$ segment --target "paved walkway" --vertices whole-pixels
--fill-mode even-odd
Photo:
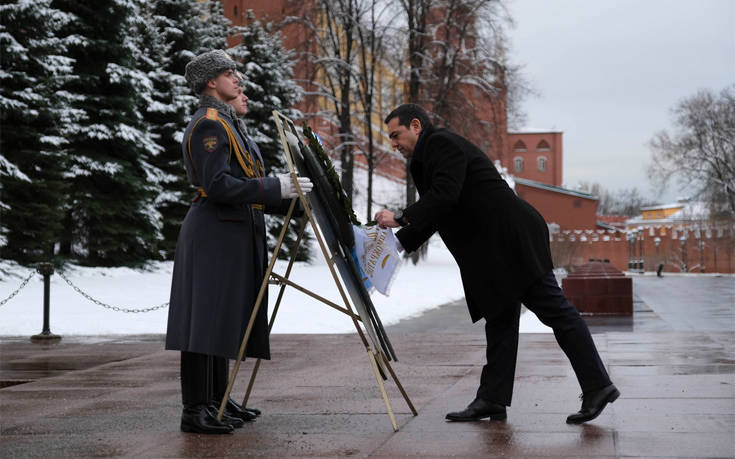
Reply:
[[[628,457],[735,457],[735,279],[707,277],[635,277],[636,311],[633,320],[589,320],[607,369],[623,395],[596,420],[583,426],[566,425],[565,416],[579,407],[579,389],[570,367],[551,334],[526,334],[521,336],[513,405],[506,422],[445,423],[445,412],[463,407],[473,398],[484,357],[484,337],[482,323],[471,325],[463,303],[449,305],[388,328],[400,361],[393,366],[420,414],[414,418],[393,383],[386,383],[400,429],[394,433],[364,351],[356,335],[275,335],[272,339],[273,360],[263,363],[250,404],[265,411],[263,417],[228,436],[183,435],[178,429],[180,406],[177,353],[163,350],[161,336],[109,337],[66,337],[56,345],[32,344],[26,338],[0,338],[0,402],[0,456],[7,457],[134,456],[158,457],[295,456]],[[241,398],[253,363],[247,361],[241,369],[234,391]]]

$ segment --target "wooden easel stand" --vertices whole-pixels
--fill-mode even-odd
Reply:
[[[350,317],[367,353],[388,412],[394,431],[398,430],[394,414],[384,386],[376,356],[358,322],[362,319],[353,310],[346,293],[337,275],[332,256],[316,224],[310,205],[298,183],[285,136],[280,118],[284,116],[274,110],[274,116],[285,149],[288,166],[299,196],[292,200],[262,283],[247,327],[223,398],[216,418],[221,421],[227,401],[230,396],[256,317],[271,278],[275,279],[281,286],[269,324],[269,333],[273,326],[286,286],[290,286],[308,295]],[[316,238],[345,307],[339,305],[289,280],[291,272],[307,223],[311,223]],[[272,272],[296,204],[298,199],[303,206],[306,216],[302,225],[284,277]],[[382,364],[388,371],[414,416],[417,412],[384,354],[378,349]],[[253,369],[242,405],[245,408],[251,392],[261,359],[257,359]]]

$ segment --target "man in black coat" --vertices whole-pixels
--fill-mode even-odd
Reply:
[[[395,235],[407,252],[415,251],[437,230],[459,265],[466,299],[472,321],[486,319],[487,359],[475,400],[463,411],[448,413],[446,418],[453,421],[501,420],[506,418],[506,408],[511,402],[517,351],[521,302],[553,330],[558,343],[569,359],[582,389],[583,399],[581,410],[567,417],[567,423],[582,423],[597,417],[605,407],[619,396],[619,392],[611,382],[585,323],[574,306],[567,301],[555,279],[550,252],[548,228],[541,215],[529,204],[516,196],[484,153],[466,139],[450,131],[433,127],[426,112],[419,105],[403,104],[385,118],[392,146],[410,161],[410,171],[420,196],[417,202],[396,213],[380,210],[374,217],[381,227],[402,227]]]
[[[226,392],[228,361],[237,357],[265,272],[267,258],[264,214],[268,209],[281,210],[288,199],[298,196],[295,185],[288,175],[277,177],[265,177],[262,157],[254,142],[248,141],[238,128],[235,110],[229,102],[243,97],[236,71],[236,64],[224,51],[216,50],[199,55],[187,64],[185,77],[192,89],[200,95],[200,106],[187,127],[182,140],[183,159],[189,181],[199,191],[184,220],[178,237],[174,263],[165,349],[181,350],[181,379],[183,408],[181,430],[187,432],[214,434],[230,432],[258,414],[229,400],[221,423],[216,418],[217,405]],[[270,358],[267,319],[267,302],[264,298],[255,320],[245,356]],[[310,179],[299,177],[298,181],[303,193],[311,189]]]

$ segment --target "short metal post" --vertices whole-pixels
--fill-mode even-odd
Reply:
[[[643,247],[643,230],[639,230],[638,235],[638,246],[639,250],[638,263],[639,273],[644,273],[645,272],[644,268]]]
[[[632,272],[635,268],[635,239],[634,232],[632,231],[627,233],[628,249],[629,254],[628,265],[628,270]]]
[[[717,246],[715,245],[714,244],[713,249],[714,267],[713,272],[718,272],[717,261]]]
[[[50,277],[54,272],[53,264],[48,262],[43,262],[38,265],[37,270],[44,278],[44,315],[43,328],[41,333],[31,337],[31,341],[42,340],[44,341],[49,340],[60,340],[61,336],[53,334],[50,330]]]
[[[687,255],[686,244],[686,240],[684,236],[683,235],[680,239],[681,247],[682,251],[681,255],[682,261],[682,272],[688,272],[687,263]]]
[[[704,249],[705,245],[704,241],[700,239],[699,241],[700,257],[700,272],[703,273],[705,272],[705,266]]]

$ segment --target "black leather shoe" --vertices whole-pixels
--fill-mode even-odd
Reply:
[[[261,410],[257,409],[257,408],[246,407],[243,409],[249,412],[250,412],[256,416],[256,417],[261,415]]]
[[[261,411],[256,408],[247,407],[243,407],[231,398],[229,398],[227,404],[227,409],[234,411],[242,410],[249,412],[256,417],[261,415]]]
[[[225,409],[225,411],[220,422],[224,424],[228,424],[235,428],[240,428],[244,426],[245,421],[239,417],[233,416]],[[210,413],[216,420],[219,412],[219,404],[210,403],[209,408]]]
[[[613,384],[611,384],[602,389],[582,394],[582,405],[579,412],[569,415],[566,422],[570,424],[578,424],[586,422],[596,418],[603,410],[607,404],[615,401],[621,394]]]
[[[180,428],[183,432],[205,434],[228,434],[233,432],[233,426],[219,422],[210,412],[207,405],[202,404],[184,408],[182,415]]]
[[[476,421],[488,418],[491,420],[505,420],[507,417],[505,406],[497,404],[478,398],[472,401],[465,410],[457,412],[451,412],[446,415],[446,419],[452,421]]]
[[[246,409],[242,409],[239,404],[235,402],[230,398],[227,402],[225,408],[225,414],[231,417],[236,418],[244,422],[254,421],[257,415],[253,413]]]

